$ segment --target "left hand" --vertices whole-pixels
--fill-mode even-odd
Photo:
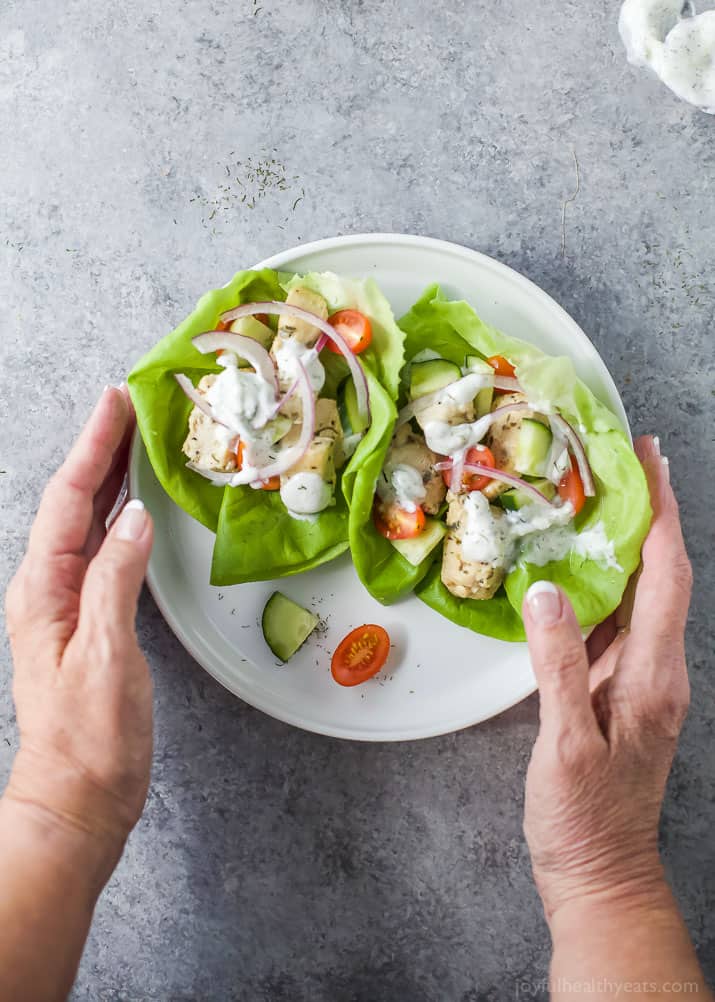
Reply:
[[[105,845],[115,857],[142,811],[148,787],[152,750],[152,686],[147,664],[138,647],[134,624],[136,607],[152,543],[152,521],[139,501],[128,505],[107,534],[104,526],[123,479],[134,417],[126,392],[109,386],[68,457],[46,488],[30,536],[27,553],[7,592],[7,622],[15,668],[14,692],[21,743],[3,799],[17,810],[33,813],[48,823]]]

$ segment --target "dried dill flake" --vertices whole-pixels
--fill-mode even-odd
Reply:
[[[298,205],[305,197],[305,191],[299,184],[299,176],[288,174],[284,163],[277,158],[274,151],[239,159],[234,151],[229,156],[229,162],[219,162],[221,180],[217,185],[213,197],[197,192],[188,201],[198,203],[203,211],[202,225],[213,230],[223,222],[230,222],[229,218],[242,208],[252,210],[266,197],[282,200],[285,192],[285,211],[295,211]]]

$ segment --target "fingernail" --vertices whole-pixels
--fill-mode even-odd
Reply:
[[[537,622],[543,625],[551,625],[559,620],[561,613],[561,596],[555,585],[551,581],[540,580],[531,585],[526,594],[526,598],[531,616]]]
[[[653,450],[656,455],[661,455],[660,444],[660,440],[658,435],[652,437]]]
[[[134,499],[128,502],[117,520],[115,531],[117,538],[126,541],[135,541],[140,538],[144,530],[146,523],[146,513],[144,503],[139,499]]]
[[[669,461],[667,457],[661,455],[661,463],[663,467],[665,478],[668,483],[670,483],[670,472]]]

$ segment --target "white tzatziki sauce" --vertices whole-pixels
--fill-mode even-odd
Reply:
[[[312,472],[300,472],[288,478],[280,487],[280,496],[290,515],[299,518],[312,515],[326,509],[333,501],[333,493],[332,486],[321,478],[319,474]]]
[[[461,546],[464,559],[468,561],[489,564],[493,566],[502,566],[509,560],[513,546],[506,518],[495,518],[486,497],[479,490],[468,493],[464,500],[465,524],[463,528]]]
[[[427,446],[439,455],[453,456],[457,453],[461,453],[480,442],[490,427],[492,416],[488,414],[472,423],[467,423],[451,425],[446,422],[437,420],[427,422],[423,428]]]
[[[439,397],[440,402],[453,402],[463,407],[472,401],[480,390],[493,385],[494,376],[475,372],[466,375],[445,387]]]
[[[275,345],[279,340],[283,342],[273,349],[279,373],[283,379],[293,381],[298,375],[298,362],[302,363],[306,371],[312,389],[315,394],[319,393],[325,383],[325,370],[314,348],[308,347],[293,338],[276,339]]]
[[[684,0],[624,0],[619,19],[619,31],[627,52],[627,58],[633,65],[650,67],[663,82],[680,98],[711,114],[715,114],[715,11],[711,10],[683,18]]]
[[[206,398],[219,421],[246,440],[250,441],[256,436],[256,432],[270,417],[276,405],[276,395],[274,386],[259,375],[249,370],[242,370],[229,363],[219,375],[206,393]]]
[[[592,527],[577,533],[572,524],[573,510],[570,504],[548,506],[537,504],[527,505],[518,510],[505,512],[503,517],[495,518],[485,497],[477,490],[467,495],[464,502],[466,524],[462,539],[462,550],[465,560],[485,563],[495,566],[507,566],[510,571],[520,564],[530,563],[539,566],[562,559],[570,553],[618,570],[622,569],[616,560],[614,544],[607,537],[601,520]]]
[[[378,495],[383,502],[394,503],[399,507],[409,512],[415,512],[418,504],[422,502],[426,495],[426,489],[421,474],[418,469],[408,464],[399,463],[392,465],[387,465],[378,481],[377,488]]]
[[[604,524],[600,520],[592,528],[583,530],[579,533],[567,526],[553,529],[547,532],[538,532],[524,537],[518,559],[519,563],[529,563],[539,566],[562,559],[571,553],[583,558],[592,560],[604,566],[618,570],[623,570],[615,556],[614,543],[606,536]]]

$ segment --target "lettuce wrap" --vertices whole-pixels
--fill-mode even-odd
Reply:
[[[618,606],[629,577],[639,564],[641,546],[650,525],[651,511],[644,472],[617,417],[577,378],[570,359],[546,356],[536,347],[495,330],[482,322],[467,302],[448,302],[437,285],[429,288],[399,323],[405,334],[405,354],[407,362],[427,350],[462,367],[466,356],[505,356],[516,366],[516,375],[531,403],[546,402],[580,431],[595,480],[596,494],[576,517],[574,527],[578,533],[602,523],[606,536],[614,545],[616,568],[572,553],[542,566],[521,562],[510,572],[493,598],[481,601],[455,598],[441,581],[441,545],[416,567],[403,558],[388,540],[378,534],[371,518],[376,485],[390,445],[393,428],[385,429],[355,477],[350,503],[350,541],[354,562],[363,583],[374,597],[386,605],[413,590],[422,601],[452,621],[473,631],[515,642],[526,638],[520,612],[526,590],[535,580],[548,579],[559,585],[569,596],[581,625],[586,628],[601,622]],[[404,381],[397,403],[406,401]]]
[[[155,474],[172,501],[215,534],[210,583],[224,585],[276,578],[308,570],[339,556],[349,547],[347,498],[352,493],[356,472],[389,434],[395,417],[394,399],[403,362],[403,333],[396,324],[389,304],[373,280],[347,280],[331,273],[300,276],[268,270],[238,272],[226,286],[204,294],[193,313],[145,355],[129,374],[128,383],[140,431]],[[277,491],[255,490],[248,486],[218,487],[187,468],[182,448],[192,405],[173,378],[175,373],[185,373],[195,386],[203,375],[221,372],[214,355],[203,355],[191,344],[193,336],[215,328],[220,314],[240,304],[269,300],[283,301],[296,284],[314,290],[324,297],[331,313],[344,308],[358,309],[371,319],[373,343],[359,356],[368,381],[372,421],[347,466],[339,473],[334,505],[319,513],[312,522],[291,517]],[[320,396],[335,398],[338,386],[350,373],[342,357],[324,350],[320,355],[327,375]]]

